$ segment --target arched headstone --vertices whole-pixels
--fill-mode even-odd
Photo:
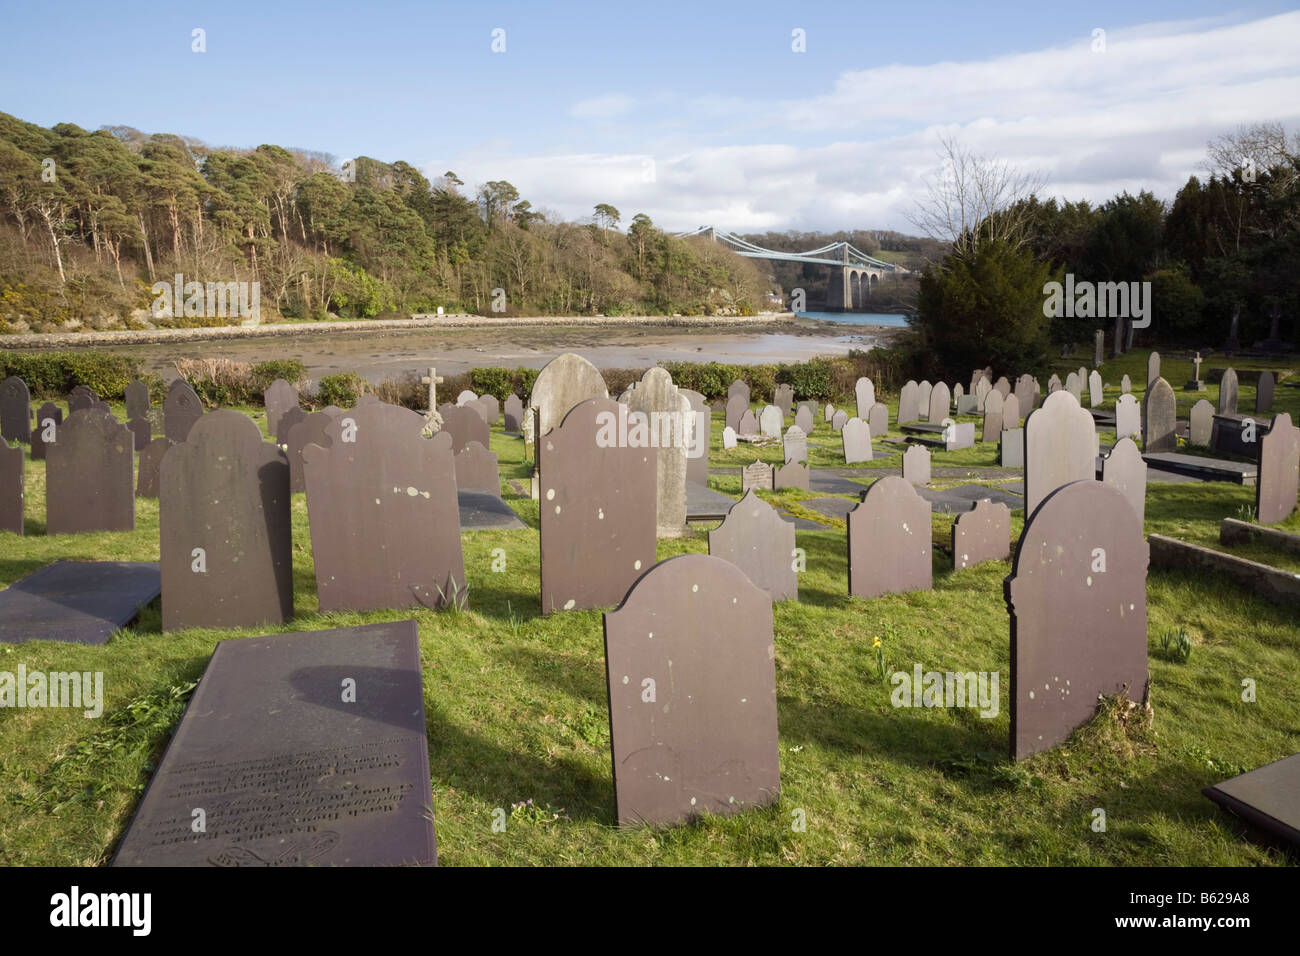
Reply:
[[[127,385],[124,393],[126,410],[128,420],[148,418],[151,406],[151,398],[148,386],[144,383],[137,380]]]
[[[453,454],[459,452],[471,442],[478,442],[486,448],[490,446],[490,428],[478,410],[467,405],[458,405],[444,404],[437,409],[442,418],[442,426],[439,433],[448,435],[452,442],[451,449]]]
[[[537,438],[559,425],[569,410],[581,402],[593,398],[609,398],[608,389],[600,372],[591,362],[574,353],[565,353],[549,361],[539,372],[529,396],[523,425],[526,447],[531,451]]]
[[[1255,410],[1257,414],[1263,414],[1271,411],[1274,397],[1275,377],[1273,372],[1266,370],[1261,372],[1257,387]]]
[[[927,421],[938,424],[942,422],[948,415],[951,408],[951,394],[948,386],[945,382],[940,382],[932,388],[929,398]]]
[[[759,433],[757,421],[751,409],[746,409],[740,418],[736,430],[738,435],[756,435]]]
[[[1142,431],[1145,452],[1172,452],[1177,450],[1176,425],[1176,399],[1171,386],[1162,378],[1158,378],[1148,388],[1142,403]]]
[[[139,454],[137,474],[136,497],[155,499],[159,498],[161,479],[161,463],[167,451],[176,444],[163,435],[152,440]]]
[[[793,387],[788,384],[778,384],[774,391],[773,405],[777,406],[781,411],[783,419],[789,416],[793,407],[794,399]]]
[[[984,404],[984,412],[981,438],[981,442],[991,442],[999,440],[1003,425],[1003,415],[1004,401],[1000,391],[994,389],[986,396]]]
[[[1084,479],[1095,480],[1097,441],[1095,424],[1091,414],[1081,406],[1071,393],[1062,389],[1049,395],[1042,405],[1027,417],[1025,425],[1025,513],[1029,515],[1056,488],[1073,481]]]
[[[916,410],[917,418],[928,421],[929,403],[933,388],[932,384],[927,380],[922,380],[918,385],[916,397]]]
[[[1119,438],[1141,436],[1142,432],[1141,415],[1141,408],[1135,396],[1130,393],[1119,395],[1115,407],[1116,434]]]
[[[1256,507],[1257,521],[1264,525],[1284,521],[1297,507],[1297,495],[1300,490],[1300,429],[1293,425],[1289,413],[1274,416],[1270,430],[1259,438],[1259,460],[1256,490]]]
[[[46,446],[46,533],[51,534],[134,530],[134,439],[131,432],[96,406],[72,413],[57,429],[57,439]]]
[[[932,585],[931,529],[931,508],[910,483],[901,478],[890,476],[876,481],[866,490],[861,502],[847,514],[849,595],[870,598],[890,593],[929,589]]]
[[[801,462],[807,462],[808,455],[806,435],[797,424],[787,429],[783,441],[784,458],[786,463],[794,461]]]
[[[518,395],[512,392],[506,399],[504,406],[504,428],[507,433],[514,434],[521,432],[524,411],[524,406]]]
[[[789,462],[772,468],[772,490],[777,491],[785,489],[800,489],[806,491],[810,489],[810,470],[807,464],[802,462]]]
[[[264,391],[264,401],[266,412],[268,434],[282,442],[281,435],[287,436],[287,429],[281,429],[280,421],[291,409],[300,408],[298,390],[284,379],[277,379]]]
[[[1099,372],[1094,369],[1088,376],[1088,382],[1090,402],[1090,407],[1096,408],[1100,406],[1104,399],[1104,385]]]
[[[888,432],[888,408],[882,403],[878,402],[871,407],[867,421],[872,439],[873,438],[886,436]]]
[[[868,377],[858,377],[855,386],[855,393],[857,412],[857,417],[866,419],[872,407],[876,402],[874,385]]]
[[[62,423],[64,417],[63,410],[52,402],[46,402],[37,411],[35,426],[31,433],[31,453],[33,460],[44,460],[46,456],[46,435],[50,436],[51,441],[55,440],[58,426]]]
[[[725,450],[733,449],[737,447],[737,435],[735,429],[730,426],[725,426],[722,432],[722,445]]]
[[[783,418],[780,407],[773,405],[766,405],[761,411],[759,417],[759,424],[760,434],[766,437],[777,438],[781,437]]]
[[[772,467],[756,459],[753,463],[742,467],[742,493],[747,492],[752,489],[771,490],[773,486]]]
[[[832,421],[832,429],[837,432],[841,431],[848,420],[848,415],[842,408],[836,411]]]
[[[800,407],[796,413],[795,418],[795,425],[801,429],[805,435],[811,434],[814,426],[814,414],[806,407]]]
[[[1004,398],[1001,419],[1001,427],[1003,431],[1017,428],[1021,425],[1022,418],[1018,396],[1014,392],[1009,394]]]
[[[748,400],[742,395],[732,395],[727,402],[725,416],[725,424],[739,432],[740,421],[745,414],[750,412]]]
[[[25,475],[25,453],[20,446],[10,446],[6,441],[0,440],[0,532],[9,532],[18,535],[24,535]],[[791,526],[791,537],[793,541],[793,526]]]
[[[480,492],[493,495],[497,497],[501,496],[498,466],[498,456],[476,441],[472,441],[463,449],[454,454],[455,473],[458,491]]]
[[[931,476],[931,458],[929,450],[922,445],[912,445],[904,452],[902,460],[902,478],[910,484],[923,487],[929,484]]]
[[[655,506],[658,535],[662,537],[680,536],[686,528],[686,493],[687,451],[692,445],[696,424],[690,403],[673,382],[670,373],[662,367],[652,367],[645,372],[634,388],[626,406],[627,411],[631,416],[644,415],[652,445],[657,445],[657,478]],[[780,411],[769,405],[769,418],[780,418]],[[779,422],[773,437],[780,437]]]
[[[712,412],[704,395],[693,390],[679,389],[680,394],[685,396],[695,417],[695,430],[692,434],[693,444],[687,451],[686,480],[699,485],[706,486],[708,476]]]
[[[180,378],[171,384],[164,403],[164,434],[174,442],[183,442],[193,426],[203,414],[203,406],[197,394],[189,384]]]
[[[919,387],[917,383],[909,380],[900,391],[896,423],[900,426],[904,424],[917,421],[919,417]]]
[[[1238,405],[1238,376],[1233,368],[1227,368],[1224,373],[1220,382],[1218,411],[1220,415],[1236,415]]]
[[[1160,377],[1161,367],[1161,358],[1159,352],[1153,351],[1149,356],[1148,360],[1147,377],[1147,389]]]
[[[286,442],[286,453],[290,470],[290,493],[302,493],[306,491],[303,457],[303,451],[310,443],[328,448],[329,440],[326,434],[329,424],[341,417],[342,411],[334,406],[328,406],[322,410],[308,415],[289,429]]]
[[[855,417],[847,421],[841,430],[842,446],[846,465],[873,460],[873,449],[871,443],[871,435],[869,425],[861,419]]]
[[[10,376],[0,383],[0,440],[16,441],[23,444],[29,444],[31,440],[31,420],[30,393],[27,385],[21,378]]]
[[[1188,441],[1192,446],[1210,447],[1214,420],[1214,407],[1207,399],[1199,399],[1190,411],[1189,420],[1189,432]]]

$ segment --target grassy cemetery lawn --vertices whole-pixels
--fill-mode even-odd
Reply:
[[[770,808],[668,828],[615,827],[601,613],[591,610],[539,615],[538,507],[509,483],[529,484],[522,441],[497,426],[491,431],[505,496],[529,528],[463,533],[469,609],[319,614],[304,495],[292,500],[296,619],[285,628],[161,633],[157,604],[103,647],[47,642],[0,646],[0,670],[103,671],[106,701],[98,721],[66,709],[0,710],[0,865],[98,865],[108,861],[217,642],[286,630],[311,630],[413,618],[418,621],[439,860],[450,865],[612,864],[1245,865],[1284,863],[1285,856],[1243,839],[1243,826],[1200,794],[1203,787],[1300,751],[1300,622],[1295,614],[1208,575],[1151,570],[1147,589],[1152,715],[1109,704],[1065,745],[1016,764],[1009,761],[1009,638],[1003,585],[1010,563],[996,561],[954,574],[949,557],[935,549],[933,590],[867,600],[846,597],[845,524],[799,506],[816,492],[762,493],[762,498],[826,527],[796,535],[808,558],[797,601],[774,606],[781,769],[781,800]],[[44,466],[27,461],[27,537],[0,536],[0,585],[6,586],[56,560],[158,560],[158,501],[138,498],[134,533],[44,536]],[[1149,483],[1145,528],[1300,572],[1300,560],[1261,546],[1219,547],[1219,519],[1250,516],[1255,490],[1225,483]],[[893,708],[889,672],[921,670],[998,672],[998,713],[987,720],[970,708]],[[712,467],[737,468],[755,458],[779,465],[780,447],[721,449],[721,412],[712,418]],[[998,446],[978,443],[972,450],[933,453],[934,469],[995,467]],[[808,447],[813,467],[843,467],[839,438],[819,416]],[[1139,398],[1145,385],[1146,352],[1105,365],[1108,407],[1126,371]],[[1200,394],[1182,392],[1192,365],[1165,358],[1163,373],[1178,393],[1180,417],[1198,397],[1217,402],[1217,384]],[[708,550],[703,525],[691,537],[659,541],[658,557]],[[1279,384],[1274,408],[1300,418],[1300,391],[1293,380]],[[738,473],[711,476],[714,490],[739,495]],[[934,539],[946,542],[954,515],[933,515]],[[1242,382],[1240,408],[1254,409],[1254,386]],[[1172,636],[1189,636],[1191,655],[1182,660]],[[1105,832],[1093,831],[1094,808],[1105,809]],[[1254,682],[1256,701],[1243,702],[1243,682]],[[493,832],[496,809],[505,811],[505,832]],[[898,468],[901,451],[872,465]],[[1024,522],[1019,509],[1012,516],[1013,543]],[[1277,527],[1300,533],[1300,514]],[[242,409],[266,426],[261,409]]]

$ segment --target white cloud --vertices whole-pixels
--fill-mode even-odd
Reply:
[[[613,93],[583,100],[573,105],[569,111],[571,116],[582,119],[609,119],[623,114],[629,111],[633,105],[633,100],[625,95]]]

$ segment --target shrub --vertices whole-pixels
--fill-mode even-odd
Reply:
[[[175,364],[176,371],[193,389],[207,407],[217,407],[251,404],[255,396],[260,397],[260,390],[254,384],[251,364],[224,358],[207,358],[203,359],[178,359]]]
[[[302,392],[307,389],[309,380],[305,366],[299,359],[279,359],[266,361],[253,365],[251,369],[251,380],[256,391],[261,394],[278,379],[282,379]]]
[[[812,400],[827,401],[834,400],[833,385],[832,362],[828,359],[813,359],[806,362],[781,366],[775,381],[793,386],[795,400]]]
[[[343,373],[322,377],[318,385],[316,400],[323,405],[333,405],[343,408],[353,407],[359,398],[365,391],[365,381],[356,373]]]
[[[514,391],[514,378],[510,369],[503,367],[474,368],[469,372],[470,386],[478,395],[493,394],[499,401],[504,401],[509,394]]]
[[[399,378],[386,378],[374,387],[373,393],[381,402],[401,406],[416,411],[423,411],[427,404],[427,387],[420,382],[421,374],[416,372],[409,372]]]
[[[23,379],[34,396],[45,398],[62,397],[78,384],[90,387],[104,400],[124,398],[124,388],[140,375],[141,360],[130,356],[91,351],[79,352],[22,353],[18,352],[0,353],[1,379],[12,375]]]

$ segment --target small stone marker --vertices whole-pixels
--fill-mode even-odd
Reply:
[[[871,438],[883,437],[888,434],[888,408],[882,403],[877,402],[871,409],[867,420],[870,432]]]
[[[0,440],[16,441],[22,444],[29,444],[31,440],[31,422],[30,393],[27,385],[21,378],[10,376],[0,383]]]
[[[158,565],[153,563],[56,561],[0,591],[0,644],[16,644],[31,641],[55,641],[96,645],[106,644],[112,635],[135,619],[142,608],[156,599],[161,591]]]
[[[6,440],[0,440],[0,533],[7,532],[19,535],[24,535],[25,454],[21,446],[10,446]]]
[[[1024,428],[1015,428],[1013,429],[1004,429],[1000,437],[999,450],[1001,467],[1008,468],[1024,468]]]
[[[620,825],[671,825],[703,813],[732,814],[750,807],[775,803],[779,796],[779,755],[771,598],[731,562],[705,555],[689,554],[664,560],[637,581],[618,610],[604,614],[604,625],[616,815]]]
[[[836,410],[832,404],[829,403],[824,407],[824,422],[829,424],[832,420]]]
[[[1145,704],[1148,685],[1146,591],[1148,549],[1139,520],[1119,490],[1091,478],[1054,489],[1027,520],[1004,591],[1011,620],[1011,754],[1016,761],[1059,744],[1095,714],[1098,695],[1125,692],[1131,700]]]
[[[724,450],[733,449],[737,447],[737,435],[735,429],[730,426],[725,426],[722,432],[722,443]]]
[[[841,431],[848,420],[848,415],[842,408],[836,411],[832,421],[832,429],[837,432]]]
[[[1011,386],[1008,380],[1005,376],[1000,376],[994,385],[994,389],[1000,392],[1004,400],[1011,392]]]
[[[808,458],[807,442],[805,433],[797,424],[787,429],[783,440],[784,456],[786,464],[794,461],[806,463]]]
[[[953,570],[964,569],[986,561],[1007,559],[1010,554],[1010,511],[1007,505],[980,498],[972,510],[958,516],[952,528]]]
[[[1025,427],[1025,515],[1031,516],[1040,503],[1055,489],[1070,482],[1084,479],[1095,480],[1097,447],[1096,427],[1091,413],[1081,407],[1070,392],[1061,389],[1050,394],[1041,406],[1027,417]]]
[[[473,441],[454,455],[456,482],[458,491],[476,491],[501,496],[497,454],[490,451],[478,442]]]
[[[1142,433],[1142,425],[1141,420],[1142,410],[1136,397],[1130,393],[1124,393],[1118,397],[1115,406],[1116,435],[1121,438],[1126,437],[1140,437]]]
[[[228,641],[219,643],[114,857],[113,866],[387,866],[437,863],[417,625],[413,620]],[[196,810],[202,810],[203,829],[195,832]]]
[[[162,435],[151,441],[139,454],[136,497],[143,498],[157,499],[160,495],[161,463],[167,451],[176,443]]]
[[[736,430],[739,435],[755,435],[759,434],[758,424],[752,410],[746,408],[738,423]]]
[[[810,486],[810,470],[806,463],[796,462],[789,462],[773,469],[772,490],[794,489],[809,490]]]
[[[1255,410],[1257,414],[1267,413],[1271,411],[1274,397],[1275,377],[1272,371],[1264,370],[1260,375],[1257,386]]]
[[[944,420],[946,424],[942,433],[945,450],[951,451],[972,448],[975,442],[975,423],[955,423],[949,418]],[[1015,397],[1009,395],[1009,399]]]
[[[986,396],[984,404],[984,414],[981,438],[981,442],[992,442],[999,439],[1003,426],[1003,415],[1004,401],[1000,391],[994,389]]]
[[[1143,400],[1142,409],[1143,415],[1142,430],[1145,452],[1175,452],[1177,448],[1176,425],[1176,400],[1172,387],[1162,378],[1158,378],[1149,387]]]
[[[1295,511],[1300,490],[1300,429],[1293,425],[1291,417],[1287,412],[1275,416],[1268,432],[1259,438],[1259,464],[1256,491],[1256,520],[1261,524],[1273,524],[1284,520]]]
[[[1161,358],[1159,352],[1153,351],[1149,356],[1148,360],[1147,379],[1147,389],[1160,377],[1161,363]]]
[[[1207,399],[1199,399],[1190,411],[1189,422],[1189,444],[1208,448],[1211,440],[1214,420],[1214,407]]]
[[[759,429],[761,436],[780,439],[783,422],[783,416],[780,408],[774,405],[767,405],[762,410],[759,416]]]
[[[892,593],[930,589],[932,585],[931,534],[931,507],[905,479],[889,476],[876,481],[865,492],[861,501],[847,515],[849,595],[870,598]]]
[[[1200,373],[1203,360],[1199,352],[1194,354],[1193,361],[1194,370],[1192,379],[1185,385],[1184,391],[1206,391],[1205,383],[1202,381]]]
[[[1238,397],[1238,376],[1234,369],[1228,368],[1224,373],[1220,382],[1218,412],[1222,415],[1237,415]]]
[[[929,450],[921,445],[913,445],[905,451],[902,460],[902,478],[910,484],[923,487],[929,484],[931,476],[931,458]]]
[[[814,416],[812,411],[806,406],[801,406],[797,411],[795,415],[795,425],[799,427],[806,436],[812,433],[814,426]]]
[[[742,468],[742,493],[755,489],[764,490],[773,490],[772,467],[759,460],[755,460],[753,463]]]
[[[471,390],[463,390],[457,397],[455,404],[458,406],[464,406],[478,399],[477,394]]]
[[[1121,438],[1102,462],[1102,480],[1120,491],[1133,508],[1141,523],[1145,520],[1145,500],[1147,480],[1147,465],[1136,443],[1130,438]]]
[[[1065,389],[1071,393],[1082,406],[1082,380],[1077,372],[1070,372],[1067,376],[1065,384]]]
[[[870,378],[860,376],[855,383],[855,392],[857,416],[865,420],[869,414],[870,410],[876,403],[875,388]]]
[[[49,442],[56,441],[58,428],[64,417],[63,410],[58,406],[50,402],[46,402],[37,410],[36,425],[31,434],[31,453],[33,460],[42,460],[46,459],[47,444],[46,435]]]
[[[463,405],[444,404],[438,410],[443,420],[440,434],[447,434],[452,442],[451,447],[453,454],[459,452],[471,442],[478,442],[486,448],[490,446],[490,431],[487,423],[476,409]]]
[[[1062,385],[1058,375],[1054,373],[1048,380],[1048,391],[1049,395],[1062,388]]]
[[[987,376],[982,376],[976,384],[973,392],[976,398],[976,408],[982,413],[984,410],[988,394],[993,390],[992,386]]]
[[[1104,386],[1099,372],[1094,369],[1088,376],[1088,382],[1090,402],[1090,407],[1096,408],[1100,406],[1104,399]]]
[[[768,593],[773,602],[798,599],[798,584],[795,566],[795,523],[782,519],[777,511],[750,491],[730,509],[721,525],[708,533],[709,554],[729,561],[741,569],[754,585]]]
[[[277,441],[283,442],[282,435],[287,436],[287,430],[280,427],[281,418],[292,409],[299,408],[299,397],[297,389],[283,379],[277,379],[264,391],[264,399],[268,434],[275,437]]]
[[[74,413],[58,428],[56,441],[46,448],[46,534],[134,530],[134,438],[129,430],[98,408],[89,408]]]
[[[847,420],[841,432],[843,451],[846,465],[873,460],[870,429],[867,423],[857,417]]]
[[[203,414],[203,406],[197,394],[189,384],[180,378],[171,384],[164,403],[164,434],[174,442],[183,442],[193,426]]]
[[[495,424],[501,418],[501,407],[500,402],[494,394],[483,394],[478,400],[479,410],[485,414],[489,425]]]

